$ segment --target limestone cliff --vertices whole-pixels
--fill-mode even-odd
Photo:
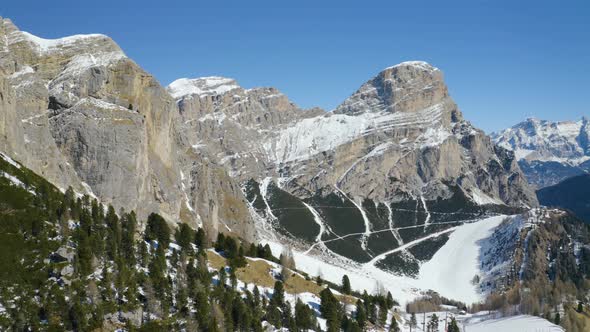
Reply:
[[[27,166],[61,187],[73,186],[77,191],[96,195],[102,202],[114,204],[116,208],[135,209],[142,218],[152,212],[159,212],[170,221],[182,221],[195,224],[202,222],[215,228],[224,223],[251,238],[250,216],[239,188],[222,168],[210,162],[200,162],[201,155],[193,155],[183,143],[187,141],[179,129],[182,124],[180,114],[175,101],[157,81],[134,62],[109,38],[103,35],[80,35],[51,40],[41,38],[19,30],[9,19],[0,19],[0,104],[2,108],[0,125],[3,149]],[[218,207],[225,207],[230,200],[234,207],[217,213]],[[181,175],[191,173],[191,182],[185,184]]]

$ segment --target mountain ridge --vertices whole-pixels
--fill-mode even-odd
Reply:
[[[588,139],[590,135],[590,122],[586,116],[577,121],[550,121],[530,118],[511,127],[491,135],[495,142],[503,147],[514,151],[521,167],[530,183],[539,189],[556,184],[569,177],[586,173],[590,170],[590,147]]]
[[[103,201],[118,204],[115,208],[136,209],[140,218],[157,211],[172,223],[181,222],[203,226],[213,238],[219,232],[233,233],[251,239],[278,232],[305,245],[316,245],[308,239],[328,240],[334,233],[362,232],[351,243],[332,242],[328,247],[338,254],[369,262],[371,257],[385,254],[401,244],[489,213],[537,206],[536,198],[526,183],[511,153],[493,144],[485,134],[465,120],[449,93],[440,70],[423,62],[407,62],[386,68],[369,80],[332,112],[315,109],[302,110],[275,88],[244,89],[234,80],[218,77],[177,80],[165,88],[103,37],[77,37],[49,43],[60,51],[39,57],[29,39],[6,44],[0,56],[0,66],[7,95],[11,96],[4,124],[19,124],[16,128],[5,127],[3,144],[16,158],[64,188],[71,185],[78,191],[92,193]],[[385,227],[402,227],[412,219],[415,229],[384,236],[373,231]],[[330,206],[342,206],[353,211],[346,226]],[[22,35],[11,22],[3,21],[1,33]],[[303,210],[302,221],[297,225],[291,208]],[[315,228],[332,230],[311,235],[304,232]],[[121,56],[95,57],[105,51]],[[38,150],[29,151],[35,141]],[[398,215],[403,209],[408,211],[406,216]],[[16,113],[15,105],[25,111]],[[76,54],[67,53],[77,47]]]

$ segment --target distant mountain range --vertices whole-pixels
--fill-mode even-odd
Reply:
[[[498,145],[514,152],[520,167],[530,183],[538,189],[556,184],[570,177],[590,172],[590,145],[589,141],[590,131],[589,119],[585,117],[578,121],[570,121],[554,122],[530,118],[512,127],[491,135],[493,139]]]

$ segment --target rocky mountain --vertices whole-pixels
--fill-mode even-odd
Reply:
[[[589,120],[585,117],[578,121],[553,122],[531,118],[501,132],[492,134],[494,141],[499,145],[514,152],[519,162],[520,167],[531,184],[538,188],[550,186],[570,177],[590,172],[590,127]]]
[[[5,40],[0,53],[2,120],[1,148],[28,167],[63,188],[69,186],[127,210],[137,210],[140,219],[155,210],[171,222],[179,221],[205,227],[210,235],[220,232],[234,233],[246,239],[282,239],[317,255],[330,255],[400,273],[412,271],[398,266],[415,266],[428,259],[445,241],[437,236],[452,231],[454,227],[499,212],[517,212],[537,205],[537,200],[518,167],[514,154],[494,144],[487,135],[464,119],[449,93],[440,70],[424,62],[406,62],[387,68],[368,81],[332,112],[316,109],[302,110],[275,88],[244,89],[233,79],[214,77],[177,80],[165,88],[124,54],[112,40],[102,35],[81,35],[48,41],[17,29],[10,20],[2,19],[1,40]],[[428,253],[416,256],[407,250],[423,245]]]
[[[449,94],[440,70],[424,62],[406,62],[386,69],[360,87],[358,91],[330,113],[315,109],[301,110],[276,89],[243,89],[233,79],[217,77],[177,80],[166,88],[176,100],[184,120],[184,130],[194,135],[189,145],[212,156],[244,185],[244,191],[252,209],[260,239],[293,241],[294,245],[316,254],[373,265],[398,273],[413,273],[415,267],[427,259],[446,241],[439,239],[432,240],[434,234],[450,232],[453,227],[498,211],[517,211],[537,204],[535,195],[528,187],[512,153],[493,144],[489,137],[466,121]],[[413,241],[416,247],[424,246],[429,253],[418,259],[402,246]]]
[[[71,186],[79,192],[95,195],[103,202],[114,204],[116,208],[135,209],[142,218],[152,211],[158,211],[169,220],[181,220],[195,225],[203,223],[215,229],[232,229],[248,238],[253,238],[250,216],[238,183],[231,178],[223,168],[211,162],[205,154],[196,152],[186,144],[189,140],[180,129],[183,123],[175,101],[157,81],[134,62],[109,38],[103,35],[80,35],[51,40],[41,38],[19,30],[9,19],[0,19],[0,105],[0,145],[2,149],[61,188]]]
[[[537,196],[540,203],[546,206],[555,207],[570,210],[586,222],[590,224],[590,174],[583,174],[568,178],[555,185],[543,188],[537,191]]]
[[[559,139],[547,134],[555,147],[522,156],[528,138],[541,136],[517,130],[523,149],[496,136],[496,142],[465,120],[444,82],[442,71],[426,62],[410,61],[383,69],[333,110],[301,109],[276,88],[243,88],[233,79],[221,77],[181,78],[164,87],[126,55],[115,42],[103,35],[81,35],[49,40],[19,30],[9,19],[0,19],[0,213],[10,222],[2,223],[0,263],[11,268],[0,271],[0,326],[28,326],[17,317],[36,317],[35,323],[75,330],[102,326],[106,319],[117,329],[128,323],[152,325],[153,330],[166,330],[166,324],[191,331],[190,324],[223,325],[229,330],[244,323],[247,312],[257,327],[288,326],[293,302],[305,298],[304,316],[311,319],[306,329],[355,322],[361,303],[373,317],[378,303],[380,320],[389,318],[394,301],[385,296],[385,288],[404,304],[423,296],[435,298],[428,290],[468,303],[483,301],[474,311],[505,309],[508,304],[526,314],[553,313],[567,297],[587,293],[590,229],[566,212],[538,207],[537,197],[520,169],[518,160],[569,150],[559,157],[585,162],[588,148],[587,120],[583,120],[575,139]],[[374,287],[366,282],[376,283],[375,295],[351,294]],[[276,262],[298,267],[291,275]],[[338,296],[337,301],[322,281],[324,276]],[[573,134],[577,125],[556,126]],[[343,274],[350,275],[349,287],[344,287]],[[341,313],[338,300],[348,304]],[[381,329],[387,325],[370,317]],[[273,295],[286,291],[284,300]],[[442,304],[462,305],[447,299]],[[399,322],[410,323],[407,314]]]

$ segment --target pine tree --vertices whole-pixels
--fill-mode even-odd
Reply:
[[[357,321],[360,328],[362,329],[365,327],[367,318],[365,306],[361,299],[358,299],[356,305],[357,310],[356,313],[356,321]]]
[[[282,282],[277,280],[274,285],[274,289],[271,301],[273,303],[278,307],[281,307],[284,302],[284,289],[283,284]]]
[[[387,308],[390,309],[394,306],[395,302],[390,291],[387,292],[386,302]]]
[[[188,252],[191,248],[190,244],[191,245],[193,237],[193,232],[191,228],[186,224],[182,223],[183,224],[180,224],[176,232],[175,236],[177,244],[181,247],[184,252]]]
[[[170,238],[170,231],[168,226],[165,220],[159,215],[155,213],[151,213],[148,217],[145,233],[145,237],[146,241],[157,240],[160,245],[166,248],[169,246]]]
[[[430,332],[434,332],[438,331],[438,327],[439,323],[438,321],[438,317],[436,314],[432,314],[429,321],[427,325],[427,331]]]
[[[389,331],[392,332],[400,332],[401,330],[397,321],[395,315],[392,315]]]
[[[350,294],[351,292],[351,287],[349,277],[345,274],[342,278],[342,292],[345,294]]]
[[[341,317],[342,315],[340,305],[338,301],[331,292],[329,288],[326,288],[320,292],[320,311],[322,315],[327,321],[328,331],[339,331],[341,323]]]
[[[556,325],[560,325],[561,320],[560,315],[559,311],[558,313],[557,311],[554,318],[554,322]]]
[[[199,227],[195,235],[195,245],[199,248],[204,248],[206,243],[206,237],[205,233],[203,229]]]
[[[448,328],[447,332],[460,332],[460,330],[456,321],[455,317],[451,317],[451,319]]]

